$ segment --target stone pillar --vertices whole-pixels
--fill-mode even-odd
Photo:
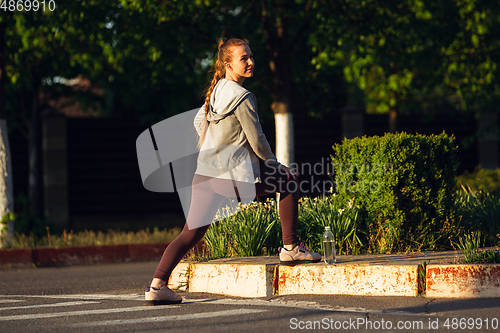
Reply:
[[[498,168],[498,134],[499,136],[498,127],[498,116],[495,109],[489,109],[480,113],[478,124],[478,144],[479,164],[484,169],[494,169]]]
[[[61,231],[69,228],[68,186],[68,179],[66,135],[66,119],[64,115],[49,113],[43,117],[42,132],[43,130],[43,170],[44,192],[44,212],[49,221],[55,224],[56,230]]]
[[[347,106],[340,110],[341,115],[342,129],[342,138],[350,139],[356,137],[360,137],[364,135],[364,113],[362,109],[357,107]]]

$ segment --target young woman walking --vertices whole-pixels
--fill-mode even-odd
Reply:
[[[215,74],[206,95],[205,103],[194,119],[194,125],[200,137],[199,144],[200,148],[195,175],[193,179],[191,204],[186,223],[180,235],[166,248],[150,285],[145,292],[145,300],[151,304],[164,304],[181,303],[182,297],[168,288],[166,284],[172,271],[189,250],[201,240],[226,197],[251,198],[280,192],[279,213],[282,229],[284,247],[280,251],[280,265],[293,265],[309,262],[317,262],[321,260],[321,255],[308,250],[299,243],[297,235],[298,203],[299,196],[297,179],[299,175],[293,170],[278,162],[262,130],[257,113],[257,103],[254,95],[241,86],[246,79],[253,76],[255,68],[253,55],[247,42],[239,38],[220,41]],[[261,172],[260,161],[268,167],[269,172]]]

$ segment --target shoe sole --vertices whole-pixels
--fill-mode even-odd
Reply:
[[[316,260],[303,260],[285,261],[281,261],[280,259],[280,265],[289,266],[293,266],[301,264],[314,263],[320,262],[322,260],[320,259]]]
[[[177,301],[163,300],[146,300],[145,303],[147,305],[153,306],[156,305],[163,305],[180,304],[182,301],[182,299]]]

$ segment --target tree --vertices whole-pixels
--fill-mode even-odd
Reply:
[[[75,1],[50,9],[34,11],[15,11],[9,14],[12,24],[5,26],[6,46],[6,71],[7,107],[12,124],[18,125],[28,141],[29,151],[29,214],[36,216],[43,216],[42,198],[41,151],[41,113],[47,106],[48,99],[72,92],[64,83],[64,78],[74,78],[81,74],[97,82],[107,63],[112,62],[111,45],[111,33],[106,26],[106,18],[117,5],[112,1]]]
[[[311,65],[312,53],[308,47],[309,38],[316,25],[315,17],[320,9],[314,6],[314,1],[290,1],[278,0],[274,1],[263,0],[242,4],[231,1],[225,2],[225,6],[214,7],[220,12],[237,12],[237,15],[226,16],[225,32],[229,34],[247,36],[252,42],[252,48],[257,50],[256,54],[266,53],[264,66],[258,65],[256,77],[259,84],[270,97],[276,128],[276,155],[279,161],[286,165],[290,165],[294,160],[294,131],[293,114],[297,112],[305,113],[318,114],[318,109],[309,111],[309,107],[323,98],[328,99],[325,95],[321,96],[318,90],[313,89],[318,82],[312,82],[317,74]],[[331,95],[335,99],[336,93]]]
[[[202,101],[200,91],[207,81],[208,53],[217,42],[216,34],[217,24],[211,24],[213,17],[209,10],[199,7],[195,3],[186,1],[156,3],[141,1],[123,1],[110,22],[113,32],[113,52],[115,59],[113,66],[106,74],[109,79],[104,85],[109,103],[102,113],[123,116],[140,117],[146,124],[153,124],[170,116],[201,106]]]
[[[0,248],[8,246],[10,236],[14,233],[14,220],[12,215],[14,212],[14,206],[11,157],[8,135],[6,101],[5,91],[6,75],[6,67],[5,60],[6,56],[5,37],[5,33],[7,22],[7,17],[5,16],[0,19],[0,218],[2,223],[0,223]]]
[[[368,112],[391,113],[391,130],[396,131],[396,114],[405,108],[419,109],[435,99],[447,99],[463,110],[474,110],[478,103],[483,104],[494,96],[498,82],[494,74],[498,61],[498,50],[499,46],[497,17],[500,12],[498,2],[467,0],[447,0],[439,2],[420,0],[364,1],[347,0],[333,1],[319,1],[324,8],[320,15],[321,27],[317,32],[318,52],[315,62],[318,68],[342,64],[346,80],[354,83],[365,92]]]
[[[244,83],[259,96],[259,108],[265,114],[268,109],[273,112],[276,124],[277,157],[283,163],[289,165],[293,160],[293,110],[306,110],[316,103],[316,110],[309,112],[318,114],[318,99],[331,107],[337,103],[339,94],[332,94],[325,98],[318,92],[311,63],[312,55],[307,46],[309,36],[315,24],[313,19],[315,14],[311,1],[262,1],[243,3],[231,0],[219,1],[189,2],[168,2],[157,4],[141,1],[123,2],[123,6],[132,14],[123,16],[116,21],[117,37],[116,51],[123,56],[119,72],[113,75],[112,89],[114,93],[115,109],[120,105],[119,112],[136,113],[138,103],[144,116],[157,121],[166,116],[166,110],[174,110],[174,114],[192,108],[180,102],[184,100],[196,100],[188,94],[199,90],[199,86],[207,82],[206,69],[215,62],[217,41],[222,37],[237,37],[249,39],[257,64],[255,79],[258,83],[250,81]],[[132,86],[132,80],[143,82]],[[130,17],[137,23],[131,27]]]

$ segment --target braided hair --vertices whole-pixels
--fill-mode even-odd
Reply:
[[[205,96],[205,116],[202,125],[201,133],[198,144],[199,148],[203,144],[206,134],[208,127],[207,115],[209,110],[210,97],[216,85],[219,81],[225,77],[226,72],[224,64],[226,62],[230,62],[232,57],[233,48],[236,46],[245,45],[249,44],[247,40],[233,38],[228,40],[224,39],[221,40],[218,45],[218,57],[215,66],[215,72],[212,80],[209,87],[206,89]]]

